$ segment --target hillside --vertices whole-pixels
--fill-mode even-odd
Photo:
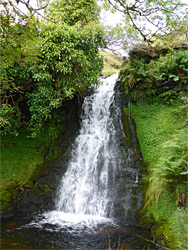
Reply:
[[[110,74],[118,73],[120,69],[123,57],[122,56],[119,52],[108,52],[104,50],[100,50],[100,54],[103,58],[103,64],[102,75],[107,76],[112,75]]]

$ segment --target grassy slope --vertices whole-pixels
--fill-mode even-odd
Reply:
[[[169,139],[176,129],[181,129],[183,123],[186,118],[186,113],[179,108],[182,104],[178,102],[173,105],[169,105],[159,104],[153,103],[141,102],[136,105],[134,104],[131,105],[131,113],[136,122],[137,128],[137,133],[139,140],[142,154],[145,162],[150,163],[157,160],[161,156],[162,150],[161,144]]]
[[[20,132],[19,136],[7,136],[2,138],[1,163],[1,173],[0,180],[1,184],[0,189],[0,194],[1,204],[3,207],[9,204],[12,197],[15,197],[18,189],[23,189],[25,184],[26,185],[32,186],[32,180],[38,170],[39,172],[44,163],[54,159],[58,154],[58,149],[54,142],[59,134],[59,130],[52,124],[48,124],[42,131],[40,135],[36,138],[30,138],[27,130],[22,128]],[[45,151],[50,150],[47,152]]]
[[[145,220],[152,225],[155,221],[155,225],[153,228],[153,232],[161,243],[162,244],[166,244],[174,249],[188,249],[188,244],[186,247],[186,243],[188,240],[188,218],[187,211],[182,208],[178,208],[177,203],[177,190],[181,188],[181,192],[186,192],[187,185],[182,183],[176,185],[174,190],[169,188],[169,190],[159,186],[162,190],[162,193],[158,199],[151,199],[153,192],[152,188],[155,186],[155,181],[160,183],[159,177],[156,173],[163,170],[158,169],[156,164],[161,156],[167,157],[165,150],[162,146],[164,142],[168,141],[174,137],[178,136],[178,130],[182,132],[184,137],[180,139],[187,141],[187,130],[181,126],[187,117],[186,109],[181,108],[182,104],[177,100],[173,105],[158,104],[154,102],[152,103],[148,103],[143,101],[136,104],[131,104],[131,114],[136,123],[138,139],[139,139],[141,150],[144,160],[148,165],[149,174],[145,175],[145,179],[147,184],[147,197],[145,202],[148,203],[148,198],[152,200],[144,211]],[[154,183],[153,187],[149,182]],[[164,185],[164,183],[160,182]]]
[[[111,52],[107,52],[103,50],[100,50],[100,54],[103,58],[104,66],[102,72],[102,73],[104,76],[108,76],[114,74],[114,73],[118,73],[121,65],[122,57],[117,51],[115,54]]]

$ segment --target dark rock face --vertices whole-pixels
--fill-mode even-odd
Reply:
[[[140,189],[141,172],[143,171],[144,167],[142,160],[141,162],[142,156],[140,150],[139,144],[136,133],[136,128],[134,123],[132,119],[126,115],[123,111],[123,107],[129,103],[131,97],[123,95],[122,87],[118,81],[116,85],[115,100],[115,106],[119,108],[114,110],[118,113],[118,118],[115,124],[116,129],[117,133],[117,141],[119,145],[119,149],[121,152],[121,156],[123,160],[121,164],[120,170],[116,177],[115,186],[116,184],[115,190],[117,190],[116,196],[116,200],[114,206],[114,212],[113,216],[121,219],[120,224],[124,222],[134,225],[139,225],[140,221],[138,214],[139,211],[142,207],[142,193]],[[112,112],[113,115],[113,109]]]

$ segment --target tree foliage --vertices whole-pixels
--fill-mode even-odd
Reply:
[[[90,1],[76,0],[74,1],[55,1],[45,8],[45,19],[40,19],[32,16],[36,9],[31,8],[30,13],[25,16],[19,13],[17,21],[11,14],[5,16],[5,12],[1,12],[1,21],[2,27],[0,33],[2,55],[1,56],[1,76],[2,88],[1,97],[2,117],[1,122],[2,128],[2,134],[12,133],[17,134],[17,129],[21,123],[27,121],[29,126],[32,130],[34,135],[39,131],[45,120],[50,119],[53,110],[62,106],[63,102],[74,97],[76,95],[81,95],[84,90],[93,83],[96,83],[102,67],[102,60],[98,53],[98,48],[104,45],[102,30],[96,21],[98,15],[96,1]],[[10,7],[7,3],[6,8]]]
[[[162,40],[167,41],[171,41],[178,37],[183,36],[184,41],[188,42],[187,38],[188,34],[187,26],[188,27],[187,17],[188,13],[188,5],[180,0],[166,0],[164,1],[158,0],[104,0],[105,4],[107,3],[112,6],[113,9],[122,13],[124,17],[124,24],[123,26],[126,31],[126,40],[124,40],[124,47],[130,47],[130,40],[133,46],[134,42],[143,41],[150,45],[155,42],[160,43]],[[164,45],[164,41],[162,44]]]
[[[96,29],[95,25],[90,23],[82,28],[80,25],[72,26],[71,27],[66,24],[60,26],[54,24],[52,29],[51,25],[43,32],[43,44],[41,47],[41,51],[43,58],[39,64],[35,68],[32,76],[34,79],[34,91],[28,95],[31,115],[31,124],[33,128],[37,124],[42,124],[43,120],[51,117],[51,111],[55,108],[60,107],[66,98],[73,98],[75,94],[80,94],[89,86],[97,82],[102,65],[102,61],[98,54],[98,48],[102,43],[102,38],[99,31]]]
[[[97,22],[99,19],[99,8],[97,5],[95,0],[87,0],[89,1],[83,0],[68,0],[70,1],[64,0],[54,0],[48,9],[46,9],[46,13],[51,19],[56,20],[60,20],[60,22],[64,22],[68,24],[69,25],[73,25],[78,22],[80,22],[84,25],[90,22]]]

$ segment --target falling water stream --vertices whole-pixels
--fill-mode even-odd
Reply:
[[[114,75],[102,81],[104,82],[100,85],[94,87],[94,93],[86,97],[83,104],[82,110],[80,131],[72,147],[71,155],[66,173],[64,174],[57,190],[54,210],[43,213],[36,216],[29,222],[21,225],[12,231],[7,231],[6,236],[12,237],[23,243],[11,246],[17,246],[21,248],[12,247],[12,249],[84,249],[88,250],[97,249],[108,249],[110,245],[115,250],[119,241],[122,245],[123,249],[143,249],[146,243],[141,242],[137,234],[142,235],[146,233],[139,225],[137,212],[141,207],[142,201],[142,197],[141,193],[138,189],[139,185],[140,173],[139,164],[132,146],[128,145],[128,140],[125,135],[121,121],[121,110],[116,103],[115,96],[115,87],[117,75]]]
[[[83,106],[83,112],[81,128],[75,143],[76,147],[72,152],[72,157],[67,171],[61,182],[60,189],[56,204],[57,211],[62,211],[66,213],[97,216],[105,216],[109,215],[113,206],[112,191],[110,188],[110,182],[113,182],[114,176],[120,162],[119,163],[117,148],[115,142],[116,135],[113,120],[110,115],[110,107],[114,100],[114,89],[115,81],[114,77],[110,81],[106,81],[100,86],[96,88],[95,93],[91,96],[86,97]]]

